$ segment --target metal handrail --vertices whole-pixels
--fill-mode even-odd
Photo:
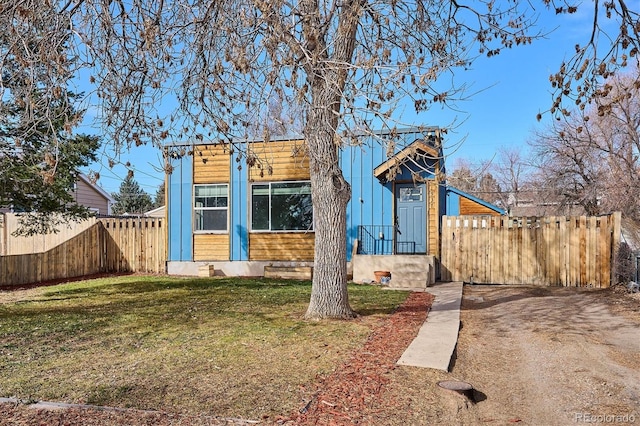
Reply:
[[[394,247],[393,243],[394,239],[394,227],[389,225],[358,225],[358,242],[359,240],[357,254],[392,255],[394,251]]]

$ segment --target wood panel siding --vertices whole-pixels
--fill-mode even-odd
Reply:
[[[501,214],[477,202],[464,197],[460,196],[459,214],[462,216],[471,215],[484,215],[499,216]]]
[[[249,180],[255,182],[266,181],[310,180],[308,157],[306,155],[304,140],[287,140],[285,141],[257,142],[251,143],[249,155],[255,156],[255,162],[253,166],[249,168]]]
[[[278,266],[264,266],[264,277],[267,278],[293,279],[298,280],[311,280],[313,277],[313,267],[305,266],[292,267]]]
[[[440,245],[439,236],[440,232],[439,231],[440,222],[439,217],[439,202],[438,185],[435,180],[429,180],[427,183],[427,192],[428,196],[427,200],[428,204],[427,209],[427,223],[428,253],[439,257],[439,249]]]
[[[251,233],[249,236],[249,260],[256,261],[269,261],[273,260],[288,261],[313,261],[314,257],[314,252],[315,234],[311,232],[306,233],[294,232],[284,232],[282,233]]]
[[[194,234],[194,261],[202,261],[229,260],[229,234]]]
[[[223,144],[217,144],[213,145],[198,145],[194,147],[193,162],[193,183],[228,183],[230,180],[230,154],[228,146]]]

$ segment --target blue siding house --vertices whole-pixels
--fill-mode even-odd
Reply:
[[[253,140],[235,141],[232,145],[207,142],[178,144],[167,147],[173,171],[167,175],[168,273],[194,275],[205,269],[223,275],[261,276],[265,266],[291,266],[312,265],[314,237],[308,162],[304,142],[299,136],[268,141]],[[446,185],[440,128],[426,127],[382,132],[353,139],[342,148],[340,159],[344,176],[352,185],[352,198],[347,207],[347,250],[349,263],[357,256],[427,256],[438,259],[440,219],[443,215],[461,214],[470,206],[476,206],[477,214],[503,214],[503,210]]]

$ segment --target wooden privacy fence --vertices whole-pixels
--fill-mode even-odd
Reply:
[[[620,241],[621,213],[615,213],[609,216],[593,217],[553,217],[523,218],[478,216],[442,217],[441,275],[443,280],[448,280],[490,284],[526,284],[560,286],[609,287],[613,281],[615,257]]]
[[[0,256],[0,285],[16,285],[102,273],[145,272],[152,273],[165,273],[166,255],[166,236],[163,218],[103,218],[86,230],[52,249],[40,253],[4,256]]]
[[[72,221],[68,223],[58,226],[58,232],[56,233],[26,236],[16,236],[12,235],[20,226],[20,215],[15,213],[0,213],[0,255],[33,254],[47,251],[69,240],[97,223],[98,219],[93,217],[77,222]]]
[[[106,272],[136,272],[165,273],[167,256],[166,247],[166,234],[164,226],[165,222],[163,218],[153,218],[144,217],[140,218],[103,218],[99,219],[107,236],[105,243],[105,264]]]

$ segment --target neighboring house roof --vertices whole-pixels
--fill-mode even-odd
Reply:
[[[461,197],[465,198],[474,202],[501,215],[505,215],[507,211],[486,201],[476,197],[459,189],[452,186],[446,186],[446,191],[453,193]]]
[[[144,213],[143,216],[148,217],[155,217],[164,218],[165,216],[165,206],[161,206]]]
[[[577,204],[567,204],[558,196],[549,191],[540,192],[542,191],[523,190],[514,195],[510,195],[509,206],[509,214],[512,216],[551,216],[557,215],[566,216],[585,215],[586,213],[583,207]]]
[[[509,215],[516,217],[532,217],[555,216],[579,216],[587,214],[581,206],[565,206],[567,205],[544,203],[546,204],[538,204],[514,205],[509,207]]]
[[[82,173],[81,172],[78,176],[78,177],[90,186],[108,201],[112,204],[116,202],[115,201],[112,196],[99,186],[97,184],[93,183],[89,177]]]
[[[79,173],[77,178],[75,187],[71,192],[75,200],[75,202],[79,204],[95,211],[99,210],[99,214],[111,215],[111,206],[116,202],[106,191],[96,184],[92,182],[90,178],[83,173]],[[12,207],[0,206],[0,212],[12,212],[13,208]]]
[[[102,215],[111,215],[111,208],[115,201],[106,191],[96,184],[91,181],[85,174],[79,173],[77,181],[73,193],[76,203],[86,207],[95,212]]]

